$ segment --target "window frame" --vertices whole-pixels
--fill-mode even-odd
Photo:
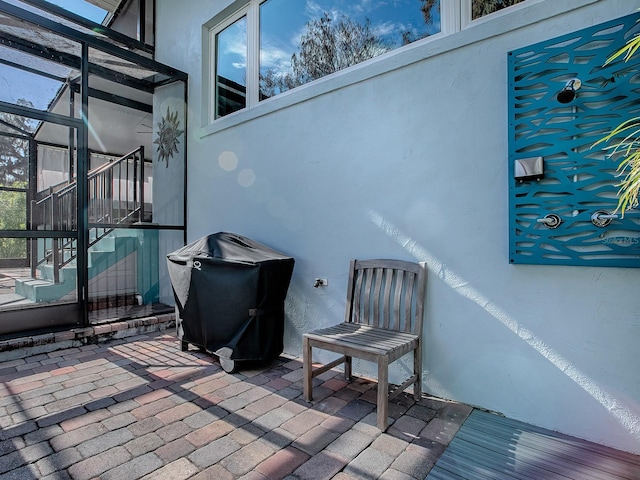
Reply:
[[[203,138],[245,122],[283,109],[316,97],[438,55],[477,42],[595,3],[600,0],[579,0],[558,2],[554,0],[527,0],[476,19],[471,19],[471,0],[441,0],[441,31],[438,33],[287,91],[259,102],[259,61],[260,51],[258,18],[260,5],[266,0],[236,0],[203,25],[203,75],[202,82],[203,106],[201,114],[202,124],[196,136]],[[216,119],[215,76],[215,35],[245,14],[253,17],[247,17],[247,107]],[[512,15],[523,10],[527,10],[527,15]]]
[[[215,122],[244,110],[255,108],[261,102],[259,98],[260,50],[260,5],[269,0],[238,0],[203,26],[208,31],[208,48],[202,50],[209,59],[210,65],[208,65],[209,77],[207,81],[214,83],[209,88],[208,109],[207,118],[208,122]],[[217,35],[245,16],[246,18],[247,31],[246,100],[245,108],[221,117],[217,117],[217,94],[216,75],[218,46],[216,40]],[[441,0],[441,11],[444,3],[472,0]],[[441,35],[443,30],[441,21],[441,31],[426,38]],[[391,51],[402,49],[407,46],[402,46]],[[278,96],[287,93],[282,91]],[[231,10],[231,14],[223,15]]]
[[[216,39],[218,35],[244,17],[247,17],[247,36],[249,31],[248,12],[249,3],[230,15],[226,16],[224,20],[213,27],[208,29],[208,45],[210,45],[210,49],[207,56],[210,60],[208,80],[206,81],[211,82],[211,93],[208,99],[208,118],[209,122],[214,122],[222,117],[217,117],[217,90],[218,92],[217,82],[218,45]],[[250,49],[247,41],[247,64],[246,68],[247,76],[247,97],[249,88],[249,53]],[[245,110],[249,107],[247,99],[245,108],[239,110]]]
[[[524,0],[519,3],[496,11],[482,16],[476,19],[472,19],[472,10],[473,12],[472,4],[473,0],[453,0],[461,2],[460,15],[460,25],[462,30],[472,25],[475,25],[482,22],[506,15],[510,15],[526,6],[527,7],[531,6],[534,3],[538,3],[545,0]]]

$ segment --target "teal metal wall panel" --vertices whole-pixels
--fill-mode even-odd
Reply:
[[[616,171],[618,162],[608,157],[601,146],[591,148],[593,144],[621,122],[640,115],[640,52],[627,63],[621,60],[604,67],[607,58],[640,31],[640,14],[634,14],[619,19],[510,52],[508,56],[509,114],[509,167],[510,263],[530,264],[640,267],[640,213],[637,209],[612,219],[602,218],[595,223],[609,225],[596,227],[591,218],[595,213],[610,214],[616,209],[619,178]],[[571,80],[578,78],[582,84],[571,101],[561,104],[557,95]],[[533,172],[522,180],[514,178],[535,165],[541,156],[544,166],[543,178]],[[552,222],[561,221],[554,229],[541,221],[548,214]]]

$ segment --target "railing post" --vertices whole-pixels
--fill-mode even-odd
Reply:
[[[30,253],[30,257],[29,261],[30,265],[31,275],[32,278],[36,278],[38,260],[37,255],[38,250],[37,246],[38,238],[30,238],[28,240]],[[31,200],[30,219],[31,225],[31,229],[35,229],[36,225],[34,217],[37,206],[36,200]]]
[[[138,194],[138,154],[134,152],[133,157],[133,180],[132,184],[133,196],[133,211],[137,210]],[[129,179],[127,174],[127,182],[126,180],[127,188],[127,195],[129,190]]]
[[[139,222],[144,222],[144,211],[145,207],[144,198],[144,172],[145,164],[144,157],[145,159],[144,152],[144,146],[140,146],[139,152],[140,158],[140,173],[138,181],[139,181],[139,201],[140,205],[139,210]]]
[[[96,212],[97,208],[96,206],[97,190],[96,179],[89,179],[87,183],[88,183],[88,199],[89,197],[88,206],[88,217],[90,222],[96,222],[95,218],[97,214]]]
[[[104,173],[103,178],[104,191],[102,197],[102,202],[107,213],[103,214],[103,218],[108,218],[108,223],[116,223],[114,219],[114,202],[115,194],[114,183],[115,175],[114,173],[115,167],[109,169]],[[120,216],[119,209],[118,211],[118,217]],[[119,170],[121,170],[120,166],[118,165]]]
[[[60,217],[60,207],[59,203],[60,199],[58,193],[54,192],[51,197],[52,198],[51,215],[51,221],[50,225],[52,230],[62,230],[62,220]],[[52,238],[52,249],[51,256],[53,265],[54,281],[55,283],[59,283],[59,249],[58,238]]]
[[[59,283],[60,277],[59,270],[60,270],[59,247],[59,238],[52,238],[52,249],[53,273],[53,279],[55,284]]]

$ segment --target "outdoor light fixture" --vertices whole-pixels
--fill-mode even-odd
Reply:
[[[580,88],[582,83],[580,79],[574,78],[567,82],[565,86],[557,95],[557,101],[563,104],[570,103],[574,99],[576,95],[576,91]]]

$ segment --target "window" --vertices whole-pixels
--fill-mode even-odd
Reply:
[[[535,4],[536,0],[395,0],[391,2],[360,0],[237,0],[204,27],[209,36],[209,48],[212,67],[210,87],[210,108],[207,112],[209,121],[224,117],[232,113],[256,106],[263,101],[310,82],[438,33],[451,34],[469,26],[472,21],[525,1]]]
[[[393,2],[355,2],[343,0],[317,0],[313,2],[302,2],[298,0],[250,0],[247,6],[238,12],[232,21],[228,21],[211,30],[215,60],[215,118],[219,118],[296,87],[434,34],[440,32],[440,0],[397,0]]]
[[[216,100],[216,118],[224,116],[246,107],[246,86],[247,32],[247,21],[245,15],[215,35],[216,55],[216,80],[215,84]]]
[[[440,0],[406,0],[391,2],[348,2],[340,0],[322,0],[313,4],[296,0],[268,0],[260,5],[259,19],[260,59],[259,83],[261,100],[265,99],[348,67],[352,66],[440,31]]]
[[[520,3],[525,0],[472,0],[472,12],[471,19],[474,20],[486,15],[490,14],[507,7]]]

